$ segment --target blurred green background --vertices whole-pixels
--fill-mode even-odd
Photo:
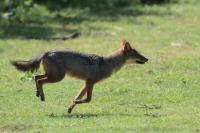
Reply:
[[[81,0],[0,0],[0,66],[0,132],[29,132],[40,133],[48,132],[57,133],[74,132],[103,132],[129,132],[131,133],[136,132],[187,133],[200,132],[200,75],[200,28],[199,24],[200,20],[200,0]],[[149,62],[144,65],[127,65],[118,72],[106,80],[95,85],[92,102],[88,104],[77,106],[72,114],[68,114],[66,109],[78,92],[84,82],[67,76],[60,82],[53,84],[48,84],[44,86],[44,90],[46,97],[46,101],[42,103],[35,95],[35,89],[34,76],[43,73],[42,66],[37,73],[24,73],[17,71],[14,67],[9,64],[10,60],[28,60],[46,51],[58,49],[69,49],[79,51],[85,53],[92,53],[100,55],[108,55],[119,48],[122,39],[128,40],[131,44],[135,48],[149,59]],[[79,36],[72,36],[77,32]]]

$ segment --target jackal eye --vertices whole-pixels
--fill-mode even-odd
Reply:
[[[131,57],[134,58],[138,58],[139,53],[135,50],[133,50],[130,54]]]

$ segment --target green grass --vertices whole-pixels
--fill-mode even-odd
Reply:
[[[59,19],[55,19],[55,14],[45,13],[48,22],[35,23],[22,25],[18,24],[5,24],[3,21],[0,26],[0,55],[1,59],[0,64],[0,132],[87,132],[153,132],[172,133],[177,132],[181,133],[200,132],[200,71],[200,28],[199,24],[200,18],[200,2],[194,2],[159,6],[151,6],[137,7],[137,11],[131,7],[127,9],[122,9],[117,16],[107,14],[100,12],[96,17],[95,13],[91,14],[87,9],[83,11],[76,9],[59,11],[62,17]],[[64,80],[55,84],[49,84],[44,86],[44,90],[46,95],[46,102],[41,102],[35,95],[35,84],[32,79],[34,75],[44,72],[41,68],[39,72],[32,74],[26,74],[16,71],[8,62],[13,59],[29,59],[47,50],[68,48],[87,53],[95,53],[101,55],[106,55],[119,48],[121,39],[127,39],[140,51],[149,58],[149,62],[144,65],[128,65],[108,79],[96,85],[94,89],[92,102],[88,104],[84,104],[76,107],[72,114],[67,114],[66,109],[78,92],[83,83],[82,81],[66,76]],[[48,40],[49,37],[59,34],[65,34],[73,31],[81,31],[82,37],[73,40],[61,41],[56,41]]]

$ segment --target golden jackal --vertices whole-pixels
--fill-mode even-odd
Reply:
[[[80,79],[85,80],[85,84],[80,91],[68,109],[69,114],[75,106],[77,104],[87,103],[91,101],[92,96],[92,92],[94,84],[104,79],[109,77],[113,73],[119,70],[127,61],[135,63],[143,64],[149,60],[143,56],[135,49],[130,46],[129,42],[123,40],[119,49],[108,56],[100,56],[92,54],[85,54],[72,51],[50,51],[45,53],[41,56],[31,60],[27,61],[13,61],[11,62],[18,70],[23,71],[33,71],[38,69],[42,60],[45,73],[44,75],[39,75],[35,76],[36,88],[36,96],[41,98],[41,101],[45,101],[45,98],[43,90],[43,84],[48,83],[52,83],[60,81],[64,78],[65,74],[67,74]],[[84,99],[81,98],[86,94],[87,97]]]

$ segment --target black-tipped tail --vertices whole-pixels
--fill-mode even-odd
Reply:
[[[39,57],[38,57],[34,59],[27,61],[11,61],[11,64],[17,68],[15,69],[17,69],[24,72],[26,71],[30,71],[33,72],[37,70],[39,68],[41,60],[42,60],[43,56]]]

